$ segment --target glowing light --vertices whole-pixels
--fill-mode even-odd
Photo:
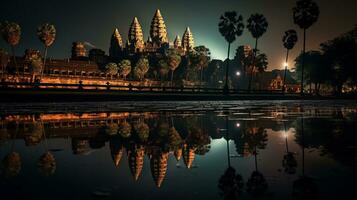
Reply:
[[[283,67],[288,67],[288,63],[286,62],[284,62],[283,65]]]
[[[241,74],[240,70],[239,72],[238,70],[236,73],[237,76],[240,76]]]
[[[240,127],[240,123],[236,123],[236,127],[239,128]]]

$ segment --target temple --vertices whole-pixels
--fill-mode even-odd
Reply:
[[[177,35],[173,41],[169,41],[168,35],[167,28],[163,17],[159,8],[155,13],[153,17],[151,22],[149,35],[145,43],[144,38],[144,33],[141,25],[138,18],[134,17],[132,22],[129,28],[128,37],[124,46],[123,42],[122,37],[119,32],[118,28],[115,28],[111,38],[109,51],[110,53],[110,58],[117,60],[123,57],[139,54],[151,54],[160,53],[167,49],[172,48],[178,50],[182,56],[186,54],[193,50],[194,46],[194,40],[193,35],[189,27],[187,27],[182,37],[182,42],[180,36]]]

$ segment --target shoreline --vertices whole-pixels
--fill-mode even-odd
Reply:
[[[167,91],[163,92],[143,91],[116,91],[100,90],[56,89],[48,89],[10,88],[0,88],[0,102],[4,103],[39,102],[85,102],[116,101],[199,101],[222,101],[245,100],[357,100],[357,95],[333,96],[312,96],[310,95],[300,96],[300,94],[264,93],[258,93],[254,92],[250,93],[233,93],[226,95],[216,92],[173,92]]]

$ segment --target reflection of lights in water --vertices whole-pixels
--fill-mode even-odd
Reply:
[[[240,127],[240,123],[236,123],[236,127],[239,128]]]

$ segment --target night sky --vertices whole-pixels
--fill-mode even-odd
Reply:
[[[44,50],[42,45],[35,35],[37,26],[46,22],[53,23],[57,29],[57,39],[49,51],[49,56],[56,58],[66,58],[70,56],[71,42],[76,41],[86,41],[108,52],[110,37],[116,26],[126,41],[129,26],[133,17],[137,16],[143,28],[145,40],[148,38],[150,23],[156,9],[160,9],[168,29],[170,42],[177,34],[182,37],[185,27],[189,26],[194,35],[196,45],[205,45],[212,51],[212,58],[225,59],[226,55],[227,44],[218,31],[218,23],[220,15],[226,11],[234,10],[243,15],[245,21],[253,13],[261,13],[265,15],[269,23],[269,28],[266,34],[260,40],[259,49],[268,55],[269,61],[269,69],[282,68],[285,52],[282,46],[281,38],[284,31],[291,28],[297,29],[300,37],[302,32],[293,22],[292,15],[292,9],[295,4],[295,0],[182,0],[105,0],[98,1],[78,0],[46,1],[42,0],[8,0],[5,4],[3,0],[0,8],[0,21],[6,20],[18,22],[22,27],[22,39],[17,49],[17,54],[22,54],[26,48],[30,48]],[[315,0],[320,8],[320,17],[318,21],[307,33],[308,49],[317,49],[319,44],[351,29],[357,22],[357,0]],[[246,29],[244,33],[234,44],[231,58],[235,53],[235,46],[246,44],[254,45],[254,40]],[[301,39],[293,51],[289,66],[295,57],[301,50]],[[5,42],[1,41],[0,47],[9,50]]]

